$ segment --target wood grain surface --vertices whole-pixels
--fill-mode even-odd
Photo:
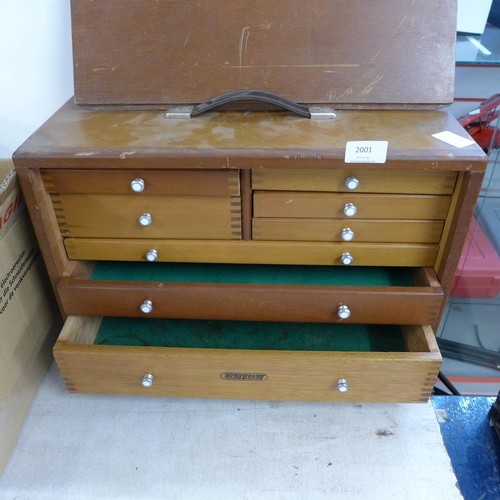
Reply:
[[[285,171],[280,169],[256,169],[252,171],[252,188],[258,190],[309,191],[334,192],[381,193],[417,194],[452,194],[457,176],[456,172],[445,172],[382,170],[366,170],[359,168],[329,170],[313,169],[309,170],[289,169]],[[353,191],[349,191],[344,183],[350,177],[355,177],[359,182],[359,186]]]
[[[164,195],[140,196],[134,195],[53,194],[52,201],[61,232],[66,237],[140,238],[145,239],[155,238],[222,239],[241,239],[241,202],[239,197],[217,196],[186,196]],[[140,225],[139,218],[144,214],[150,214],[152,222],[147,226]]]
[[[430,324],[435,322],[443,297],[440,286],[433,286],[429,283],[413,286],[351,286],[269,285],[222,283],[145,282],[69,279],[61,281],[58,287],[64,309],[69,315],[98,315],[135,317],[216,319],[225,320],[338,323],[409,324]],[[340,319],[338,313],[341,305],[347,306],[352,314],[346,319]],[[139,307],[146,299],[152,302],[152,312],[144,314]]]
[[[145,261],[145,253],[153,248],[158,251],[158,262],[202,262],[225,263],[266,264],[333,265],[341,265],[340,256],[345,252],[350,252],[354,258],[356,265],[363,266],[429,267],[434,265],[438,249],[437,244],[391,244],[305,242],[210,240],[148,240],[93,238],[65,238],[65,246],[70,259],[94,260]]]
[[[225,92],[243,89],[255,89],[269,91],[300,103],[327,103],[336,106],[414,108],[446,105],[453,101],[455,54],[456,1],[386,0],[382,2],[345,2],[341,0],[316,0],[313,4],[299,0],[261,3],[220,0],[187,3],[179,0],[110,0],[103,2],[88,0],[73,0],[71,4],[76,102],[85,105],[119,105],[140,108],[204,102]]]
[[[299,191],[254,191],[254,217],[329,218],[341,219],[345,221],[357,219],[417,219],[444,220],[448,214],[451,198],[447,196],[380,194],[305,192]],[[347,203],[353,203],[357,209],[357,213],[352,217],[345,217],[344,208]]]
[[[89,317],[70,317],[54,349],[55,356],[69,390],[73,392],[184,397],[201,397],[251,399],[329,401],[426,402],[440,367],[441,359],[432,330],[428,327],[401,327],[408,353],[352,352],[254,351],[214,349],[132,347],[90,345],[97,332],[99,320]],[[241,382],[224,380],[220,375],[225,372],[266,374],[267,380],[260,382]],[[143,375],[150,373],[154,378],[153,386],[146,388],[141,385]],[[347,379],[350,389],[343,393],[337,390],[338,379]]]
[[[374,219],[346,219],[342,220],[306,218],[253,218],[253,240],[313,241],[342,242],[342,231],[347,228],[351,229],[354,234],[352,241],[361,242],[414,243],[439,243],[441,236],[444,222],[434,221],[386,220]]]

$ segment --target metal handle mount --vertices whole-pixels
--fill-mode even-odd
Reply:
[[[238,101],[257,101],[269,103],[280,107],[312,120],[328,120],[336,118],[336,113],[332,108],[323,106],[309,107],[304,106],[269,92],[257,90],[239,90],[222,94],[203,103],[193,106],[186,106],[174,107],[167,110],[165,117],[169,119],[188,119],[227,103]]]

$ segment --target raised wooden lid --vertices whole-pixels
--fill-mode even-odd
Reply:
[[[302,104],[325,104],[338,108],[436,108],[453,102],[457,0],[312,0],[263,1],[259,0],[209,0],[194,2],[182,0],[71,0],[72,16],[75,86],[75,100],[78,105],[148,108],[165,108],[172,105],[196,104],[230,91],[249,89],[268,91]]]

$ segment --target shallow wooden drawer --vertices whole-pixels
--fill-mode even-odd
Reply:
[[[441,364],[441,358],[432,329],[428,326],[365,326],[288,323],[230,322],[109,318],[69,316],[54,349],[54,355],[70,392],[181,397],[278,400],[407,402],[424,402],[428,400]]]
[[[339,192],[350,192],[346,185],[346,180],[350,177],[354,177],[360,182],[355,192],[372,193],[428,194],[449,194],[453,192],[457,176],[457,172],[433,172],[398,170],[384,170],[342,169],[337,170],[313,169],[254,169],[252,173],[252,188],[256,190],[314,191]]]
[[[241,235],[241,203],[239,197],[217,196],[182,196],[158,195],[137,197],[133,195],[60,194],[51,196],[61,234],[67,237],[143,238],[141,239],[157,238],[239,239]]]
[[[50,193],[115,194],[156,195],[160,194],[181,195],[203,195],[236,196],[240,194],[239,174],[238,170],[230,171],[226,170],[222,171],[212,170],[201,171],[179,170],[149,171],[140,169],[134,170],[68,170],[42,169],[41,174],[45,189]]]
[[[318,193],[278,191],[254,191],[254,217],[291,217],[324,218],[401,219],[417,220],[421,219],[444,220],[447,216],[451,200],[451,196],[417,195],[408,195],[341,193]],[[345,208],[347,204],[353,204],[356,208],[356,214],[350,217],[346,217]]]
[[[79,238],[65,238],[64,242],[69,259],[77,260],[146,261],[147,254],[154,248],[158,262],[190,262],[254,264],[283,264],[341,266],[341,256],[346,252],[350,253],[356,266],[434,267],[438,250],[438,244],[394,243],[322,242],[268,241],[194,240]]]
[[[291,266],[143,263],[117,262],[98,262],[93,269],[74,264],[75,271],[59,281],[57,288],[65,313],[69,315],[123,316],[149,318],[167,318],[315,322],[320,323],[431,324],[435,323],[443,298],[442,290],[433,269],[380,268],[313,266]]]
[[[254,240],[281,241],[345,241],[348,237],[350,241],[363,242],[421,243],[439,243],[444,225],[442,221],[401,220],[381,219],[372,220],[368,219],[345,220],[331,219],[296,218],[253,218],[252,223],[252,236]]]

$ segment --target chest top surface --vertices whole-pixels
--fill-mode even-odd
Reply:
[[[85,168],[93,168],[93,161],[105,159],[123,160],[118,167],[129,168],[130,160],[165,157],[190,159],[189,167],[197,166],[193,161],[203,158],[221,159],[223,168],[246,168],[260,166],[256,161],[270,159],[275,167],[334,168],[343,164],[347,141],[388,141],[387,168],[395,161],[415,162],[411,168],[429,168],[429,160],[433,169],[456,170],[484,169],[484,165],[471,166],[471,162],[485,163],[486,157],[476,143],[460,148],[435,138],[433,134],[448,131],[463,138],[470,138],[466,132],[447,111],[427,111],[349,110],[339,111],[336,120],[314,121],[284,112],[212,112],[187,120],[168,120],[161,111],[119,111],[105,112],[85,110],[69,101],[23,144],[15,154],[17,160],[29,159],[32,166],[45,158],[85,160]],[[381,165],[364,164],[368,168],[385,168]],[[174,168],[184,168],[178,162]],[[222,168],[218,161],[214,168]],[[207,167],[202,161],[198,166]],[[425,162],[419,167],[418,161]]]

